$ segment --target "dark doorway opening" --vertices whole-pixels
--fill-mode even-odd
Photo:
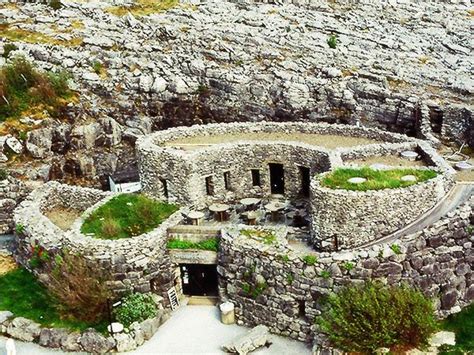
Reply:
[[[193,296],[217,296],[218,294],[217,270],[216,265],[188,264],[182,264],[180,267],[183,290],[183,294]]]
[[[284,169],[282,164],[269,163],[269,167],[270,171],[270,175],[271,193],[274,194],[284,194]]]
[[[261,170],[255,169],[251,169],[252,181],[252,186],[261,186],[260,171]]]
[[[309,197],[310,193],[310,168],[302,166],[299,166],[300,173],[300,177],[301,185],[300,192],[303,197]]]
[[[441,134],[443,122],[443,112],[441,109],[437,108],[430,108],[429,114],[430,124],[433,132],[436,133]]]

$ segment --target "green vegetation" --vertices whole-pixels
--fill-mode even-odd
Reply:
[[[393,252],[398,255],[400,255],[402,253],[401,248],[398,244],[392,244],[390,247]]]
[[[474,353],[474,304],[464,309],[462,312],[450,316],[445,320],[442,323],[441,327],[445,330],[455,332],[456,336],[456,344],[457,345],[443,348],[443,353],[448,354],[469,354]]]
[[[335,49],[337,45],[338,39],[337,41],[337,37],[336,35],[332,35],[328,37],[327,42],[328,46],[333,49]]]
[[[16,316],[24,317],[32,320],[44,326],[53,327],[63,327],[75,330],[84,330],[92,326],[101,331],[106,329],[106,324],[103,322],[92,324],[61,313],[57,301],[48,291],[31,273],[24,269],[19,268],[0,276],[0,310],[9,310]]]
[[[253,229],[244,229],[240,231],[240,234],[245,236],[259,241],[264,243],[265,244],[270,245],[276,242],[276,236],[274,232],[274,231],[269,230]]]
[[[3,45],[3,55],[2,53],[3,58],[7,59],[12,51],[14,51],[18,49],[19,48],[15,45],[11,43],[7,43]]]
[[[65,72],[57,73],[41,73],[34,68],[30,63],[23,58],[16,58],[11,64],[3,66],[0,70],[0,122],[10,118],[18,118],[23,112],[37,108],[37,110],[47,110],[50,115],[54,117],[58,116],[62,108],[66,107],[67,101],[72,95],[67,82],[69,77]]]
[[[349,262],[344,262],[346,263],[342,264],[342,268],[347,271],[351,271],[355,266],[353,263]]]
[[[391,350],[412,348],[416,347],[422,349],[427,346],[430,335],[437,329],[437,322],[434,315],[434,308],[431,300],[427,299],[422,293],[405,285],[400,287],[387,287],[377,282],[368,282],[361,286],[354,285],[341,289],[339,293],[329,296],[325,303],[325,308],[321,316],[317,317],[316,321],[323,332],[327,334],[330,341],[334,347],[346,352],[373,353],[377,349],[383,347],[391,348]]]
[[[204,240],[199,242],[186,241],[172,238],[167,241],[167,248],[172,249],[194,249],[214,251],[218,251],[219,245],[219,238],[212,238]]]
[[[264,282],[260,282],[255,284],[251,284],[245,281],[242,285],[242,290],[246,296],[250,297],[254,299],[261,295],[267,289],[268,285]]]
[[[287,282],[291,285],[293,283],[294,279],[294,275],[292,273],[288,273],[286,276]]]
[[[29,261],[29,264],[32,269],[35,269],[41,267],[46,263],[50,261],[50,257],[48,253],[42,248],[38,245],[32,247],[32,255]]]
[[[16,234],[20,235],[24,233],[25,228],[23,224],[16,224],[15,226],[15,230]]]
[[[305,264],[309,265],[313,265],[317,263],[317,257],[314,255],[307,255],[302,258],[302,259]]]
[[[104,68],[103,64],[99,61],[94,61],[91,66],[93,70],[96,74],[100,75],[104,69]]]
[[[52,9],[57,10],[61,9],[62,8],[62,4],[60,0],[50,0],[49,3],[49,5]]]
[[[87,234],[93,234],[96,238],[109,239],[114,239],[127,238],[149,232],[159,225],[179,208],[174,205],[162,202],[155,201],[143,195],[135,194],[122,194],[113,198],[93,212],[84,222],[81,228],[81,232]]]
[[[113,14],[117,16],[124,16],[129,12],[135,16],[146,16],[151,14],[158,13],[162,12],[177,6],[180,2],[177,0],[138,0],[134,2],[133,6],[116,6],[107,8],[106,11]]]
[[[279,255],[278,258],[282,263],[286,263],[289,262],[290,259],[288,255],[281,254],[283,255]]]
[[[157,308],[150,294],[146,294],[136,293],[127,296],[122,300],[122,304],[118,306],[114,312],[117,321],[121,323],[126,327],[128,327],[134,322],[141,322],[149,318],[155,317],[157,313]]]
[[[413,184],[431,179],[438,175],[435,171],[427,169],[415,169],[409,168],[385,170],[374,170],[368,167],[361,168],[339,168],[323,177],[321,181],[322,186],[334,189],[341,189],[359,191],[389,189],[409,186]],[[358,184],[349,183],[347,180],[354,177],[359,177],[366,178],[368,181]],[[415,175],[418,181],[412,182],[402,182],[400,178],[406,175]]]
[[[7,170],[3,169],[0,168],[0,180],[3,180],[7,178],[9,174],[8,174]]]
[[[329,279],[331,275],[332,274],[328,271],[326,270],[322,270],[324,271],[321,271],[320,275],[318,275],[324,279]]]

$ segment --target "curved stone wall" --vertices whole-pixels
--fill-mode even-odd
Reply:
[[[441,173],[436,177],[424,182],[417,183],[408,187],[393,189],[388,189],[368,191],[352,191],[340,189],[333,189],[321,186],[320,181],[326,174],[321,174],[318,178],[313,180],[311,184],[311,209],[312,239],[317,248],[324,250],[332,249],[336,246],[343,249],[353,248],[383,237],[405,226],[433,207],[437,202],[443,198],[452,186],[452,180],[447,176]]]
[[[396,240],[397,249],[391,244],[381,244],[355,251],[310,253],[317,258],[313,266],[304,261],[305,253],[280,243],[269,245],[241,236],[233,231],[223,231],[219,254],[220,287],[222,296],[235,304],[238,323],[250,326],[266,324],[272,332],[308,342],[316,337],[316,343],[324,342],[314,324],[314,317],[321,314],[323,297],[350,283],[359,283],[363,280],[376,279],[390,285],[407,283],[418,288],[427,296],[433,298],[438,316],[443,317],[457,312],[474,301],[474,251],[473,247],[474,239],[474,197],[448,215],[422,231]],[[261,292],[250,294],[245,291],[257,284],[264,285]]]
[[[60,249],[65,248],[73,253],[78,253],[101,268],[111,272],[108,284],[115,295],[121,295],[131,290],[139,292],[149,292],[153,286],[155,292],[161,293],[173,286],[169,258],[166,252],[166,234],[167,228],[180,222],[182,217],[180,211],[176,212],[154,230],[148,233],[135,237],[116,240],[107,240],[90,237],[81,233],[80,228],[84,220],[90,213],[116,195],[111,193],[92,189],[64,185],[54,182],[50,182],[32,193],[15,211],[15,224],[24,226],[21,234],[17,235],[18,243],[18,261],[26,267],[30,269],[28,262],[32,252],[31,245],[38,245],[49,253],[55,253]],[[74,223],[69,231],[62,231],[45,216],[43,212],[55,206],[62,206],[79,209],[85,211]],[[41,270],[34,269],[34,273],[41,273]]]

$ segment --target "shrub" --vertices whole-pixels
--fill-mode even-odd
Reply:
[[[302,259],[305,264],[309,265],[313,265],[317,263],[317,257],[314,255],[307,255],[302,258]]]
[[[15,229],[16,234],[20,235],[24,233],[25,228],[23,224],[16,224]]]
[[[49,3],[49,5],[52,9],[57,10],[61,9],[62,8],[62,4],[60,0],[50,0]]]
[[[40,73],[24,58],[19,57],[14,59],[11,64],[3,66],[0,71],[0,122],[11,117],[18,117],[24,111],[32,108],[36,106],[41,107],[42,110],[46,109],[53,118],[57,116],[61,110],[66,104],[65,99],[69,98],[72,94],[67,84],[68,76],[64,73],[52,74],[54,73]]]
[[[354,264],[350,262],[344,262],[346,263],[342,264],[342,268],[347,271],[351,271],[354,267]]]
[[[9,43],[7,43],[3,45],[3,54],[2,56],[6,59],[7,59],[12,51],[18,50],[18,48],[15,44]]]
[[[96,60],[92,64],[92,68],[95,73],[99,75],[101,74],[104,68],[102,63],[101,62]]]
[[[318,275],[324,279],[329,279],[331,275],[332,274],[328,271],[326,270],[322,270],[324,271],[321,271],[320,275]]]
[[[8,177],[8,173],[5,169],[1,169],[0,167],[0,180],[3,180],[7,178]]]
[[[60,255],[50,259],[48,264],[50,277],[48,281],[47,286],[52,295],[60,302],[59,310],[64,315],[71,315],[76,319],[88,322],[96,322],[106,318],[107,310],[107,301],[110,296],[110,292],[106,285],[105,280],[109,279],[106,271],[94,265],[89,265],[84,257],[63,251]]]
[[[386,287],[376,282],[368,282],[361,286],[349,286],[343,289],[337,294],[329,296],[325,303],[325,307],[321,316],[316,319],[322,331],[326,333],[332,345],[343,351],[351,352],[372,353],[378,348],[385,347],[391,348],[398,347],[419,347],[423,348],[428,345],[429,337],[437,328],[433,305],[422,293],[405,285],[401,286]]]
[[[402,253],[401,248],[398,244],[392,244],[390,247],[393,252],[398,255],[400,255]]]
[[[152,317],[156,316],[157,308],[151,296],[146,294],[135,293],[127,296],[122,300],[122,304],[116,308],[114,312],[117,321],[121,323],[126,327],[128,327],[134,322],[140,322]]]
[[[336,35],[332,35],[328,37],[327,42],[328,46],[333,49],[335,49],[337,45],[338,39],[337,41],[337,37]]]

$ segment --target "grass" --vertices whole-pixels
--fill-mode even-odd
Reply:
[[[317,262],[317,257],[314,255],[307,255],[302,258],[302,259],[304,263],[311,266],[311,265],[315,265]]]
[[[178,209],[177,206],[170,204],[153,200],[143,195],[135,194],[122,194],[113,198],[93,212],[84,222],[81,228],[81,232],[87,234],[93,234],[96,238],[107,239],[116,239],[127,238],[149,232],[159,225],[173,213]]]
[[[470,354],[474,353],[474,303],[459,313],[450,316],[445,320],[442,323],[441,327],[445,330],[455,332],[456,336],[456,345],[444,350],[442,353],[447,354]]]
[[[101,331],[106,331],[106,323],[102,322],[98,324],[92,325],[85,322],[79,321],[65,315],[61,315],[58,310],[57,303],[54,298],[50,295],[46,287],[39,283],[35,276],[30,273],[25,269],[19,268],[0,276],[0,310],[6,310],[10,311],[17,317],[21,316],[27,318],[47,327],[65,328],[82,331],[92,326]]]
[[[47,110],[51,116],[57,117],[62,109],[73,95],[67,84],[69,77],[65,72],[57,73],[48,72],[44,73],[37,70],[25,59],[20,57],[15,59],[11,64],[3,66],[0,70],[0,122],[4,121],[10,118],[18,118],[24,113],[35,108],[38,110]]]
[[[244,229],[240,231],[240,234],[245,236],[262,242],[265,244],[270,245],[276,242],[276,236],[274,232],[272,231],[266,230],[248,229]]]
[[[135,16],[146,16],[151,14],[163,12],[175,7],[179,4],[179,0],[136,0],[133,6],[115,6],[107,8],[106,11],[114,15],[119,16],[125,16],[129,12]]]
[[[61,40],[42,33],[37,32],[18,28],[12,27],[8,24],[0,24],[0,36],[13,42],[22,42],[36,44],[44,44],[57,45],[69,47],[74,47],[79,46],[83,43],[83,38],[79,37],[75,37],[69,40]]]
[[[322,186],[334,189],[341,189],[359,191],[390,189],[410,186],[416,183],[432,179],[438,175],[435,171],[427,169],[414,169],[408,168],[402,169],[380,170],[374,170],[368,167],[363,167],[361,168],[339,168],[324,176],[321,181]],[[354,177],[358,177],[367,178],[366,182],[358,184],[349,183],[347,180]],[[413,175],[417,177],[417,181],[413,182],[402,182],[400,178],[406,175]]]
[[[180,249],[184,250],[189,249],[195,249],[213,251],[218,251],[219,243],[219,238],[212,238],[204,240],[199,242],[195,242],[187,241],[171,238],[167,243],[167,249]]]

